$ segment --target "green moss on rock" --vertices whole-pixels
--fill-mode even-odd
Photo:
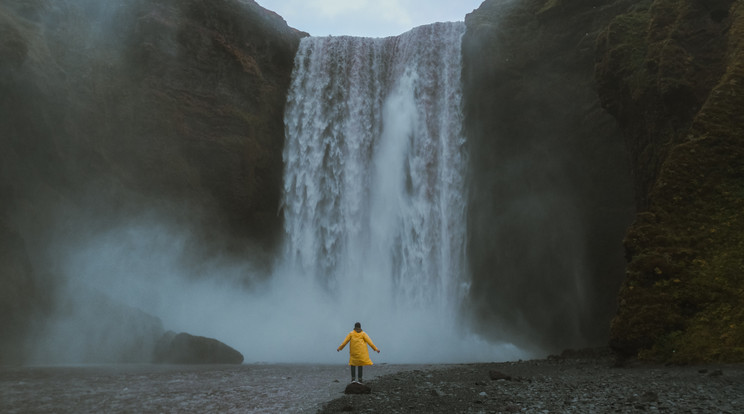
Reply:
[[[648,9],[619,16],[607,29],[600,45],[597,72],[605,105],[618,119],[625,131],[634,161],[637,197],[640,211],[624,242],[629,260],[627,277],[619,295],[619,307],[611,328],[611,344],[621,354],[645,359],[670,362],[744,361],[744,310],[741,305],[744,300],[744,127],[744,11],[737,1],[689,1],[657,0]]]

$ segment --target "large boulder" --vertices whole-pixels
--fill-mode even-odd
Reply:
[[[245,358],[241,353],[227,345],[215,339],[200,336],[196,336],[185,333],[176,333],[169,331],[164,334],[158,342],[155,349],[153,357],[153,362],[157,363],[178,364],[241,364]]]
[[[345,387],[344,394],[371,394],[371,388],[367,385],[355,382],[352,382]]]

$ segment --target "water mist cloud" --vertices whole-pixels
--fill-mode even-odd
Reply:
[[[55,313],[36,337],[34,363],[123,362],[148,359],[132,341],[143,333],[155,335],[163,329],[217,338],[240,351],[248,362],[345,363],[347,357],[334,351],[357,319],[384,352],[373,359],[378,363],[459,362],[521,358],[526,354],[511,346],[488,343],[463,330],[460,336],[453,336],[452,315],[397,303],[374,287],[375,283],[359,281],[339,289],[343,294],[333,293],[317,280],[293,273],[280,264],[270,277],[260,276],[248,257],[243,261],[216,259],[194,264],[189,251],[195,241],[187,229],[173,227],[151,215],[146,219],[135,219],[60,248],[61,270],[65,276],[65,286],[60,290]]]

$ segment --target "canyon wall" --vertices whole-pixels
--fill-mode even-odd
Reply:
[[[597,7],[591,1],[553,2],[529,1],[513,2],[488,1],[466,18],[467,31],[463,41],[463,76],[465,100],[465,129],[469,147],[471,174],[468,253],[473,280],[471,289],[474,311],[483,331],[498,337],[519,338],[520,345],[555,352],[568,348],[606,344],[609,322],[615,310],[615,298],[625,272],[621,239],[634,214],[629,160],[618,124],[601,106],[594,80],[595,39],[614,15],[625,9],[629,2],[614,2]]]
[[[269,255],[281,229],[279,206],[281,191],[284,105],[295,53],[303,33],[288,27],[282,18],[251,1],[217,0],[100,2],[91,0],[3,0],[0,4],[0,212],[0,276],[3,287],[0,302],[3,361],[18,360],[20,350],[12,338],[24,336],[32,316],[48,314],[59,278],[52,238],[73,243],[77,238],[111,226],[122,218],[152,214],[163,216],[175,226],[186,226],[202,240],[200,251],[214,250],[242,256],[249,244]]]
[[[741,2],[730,0],[658,0],[638,3],[612,20],[598,39],[596,73],[599,94],[606,109],[615,116],[624,132],[631,157],[638,213],[624,240],[628,260],[627,277],[620,292],[618,312],[612,322],[611,345],[622,355],[677,362],[701,361],[740,361],[744,359],[744,310],[741,306],[744,290],[744,144],[744,78],[744,9]]]
[[[610,325],[610,345],[621,356],[674,362],[743,360],[744,314],[740,305],[744,288],[744,253],[742,237],[743,174],[742,49],[744,18],[740,2],[728,0],[582,1],[526,1],[514,2],[487,1],[466,19],[468,30],[464,44],[466,108],[473,172],[473,190],[469,249],[480,320],[518,333],[523,325],[538,327],[531,336],[553,348],[571,344],[572,338],[593,336],[571,325],[572,317],[601,338],[603,324]],[[588,258],[587,276],[580,282],[587,290],[588,302],[580,302],[581,295],[570,292],[573,268],[562,259],[576,252],[572,225],[558,225],[576,213],[585,227],[583,252]],[[542,195],[538,202],[511,209],[504,200]],[[619,264],[613,254],[623,239],[626,264]],[[561,189],[563,203],[548,195],[549,189]],[[504,158],[515,160],[511,168],[503,164]],[[569,310],[578,303],[585,303],[581,310]],[[550,315],[540,315],[538,309],[549,309]],[[511,297],[508,292],[528,292],[535,291]],[[627,153],[627,164],[622,161],[621,152]]]

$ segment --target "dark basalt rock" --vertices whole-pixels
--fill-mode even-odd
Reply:
[[[474,311],[484,326],[499,326],[492,332],[481,330],[495,340],[506,334],[528,347],[540,347],[552,353],[568,347],[578,348],[607,341],[608,322],[616,308],[614,299],[625,272],[621,242],[634,210],[628,156],[620,129],[610,114],[602,108],[594,83],[595,39],[615,14],[628,10],[629,0],[605,2],[527,0],[516,2],[489,0],[465,19],[467,30],[462,42],[465,129],[468,141],[470,177],[468,220],[468,260],[473,279],[470,293]],[[581,271],[577,272],[577,257],[581,256]]]
[[[624,240],[628,263],[626,278],[619,292],[617,313],[611,324],[610,344],[620,357],[679,363],[717,361],[744,362],[744,349],[740,347],[744,323],[741,304],[744,233],[744,148],[741,138],[744,133],[744,85],[741,81],[744,71],[744,17],[741,2],[723,0],[671,2],[658,0],[641,4],[614,18],[597,39],[596,80],[603,106],[617,118],[630,152],[638,213]]]
[[[372,389],[368,386],[363,384],[357,383],[351,383],[346,386],[344,393],[347,394],[370,394]]]
[[[185,333],[174,334],[174,332],[168,331],[160,340],[156,346],[153,358],[153,363],[182,364],[241,364],[244,359],[243,355],[239,352],[231,347],[215,339],[192,335]]]
[[[135,0],[124,2],[101,2],[89,0],[9,0],[0,2],[0,192],[0,284],[4,293],[0,297],[0,363],[22,361],[24,356],[7,350],[22,349],[28,317],[53,318],[55,297],[61,287],[60,268],[45,263],[57,261],[39,252],[52,251],[50,237],[73,240],[132,217],[132,211],[161,210],[176,226],[189,227],[201,238],[221,245],[215,249],[244,256],[247,243],[269,251],[281,232],[280,201],[284,134],[283,113],[295,52],[303,33],[289,27],[281,17],[250,0]]]
[[[496,370],[493,370],[489,371],[489,376],[491,380],[504,380],[511,381],[512,379],[513,378],[509,375]]]

